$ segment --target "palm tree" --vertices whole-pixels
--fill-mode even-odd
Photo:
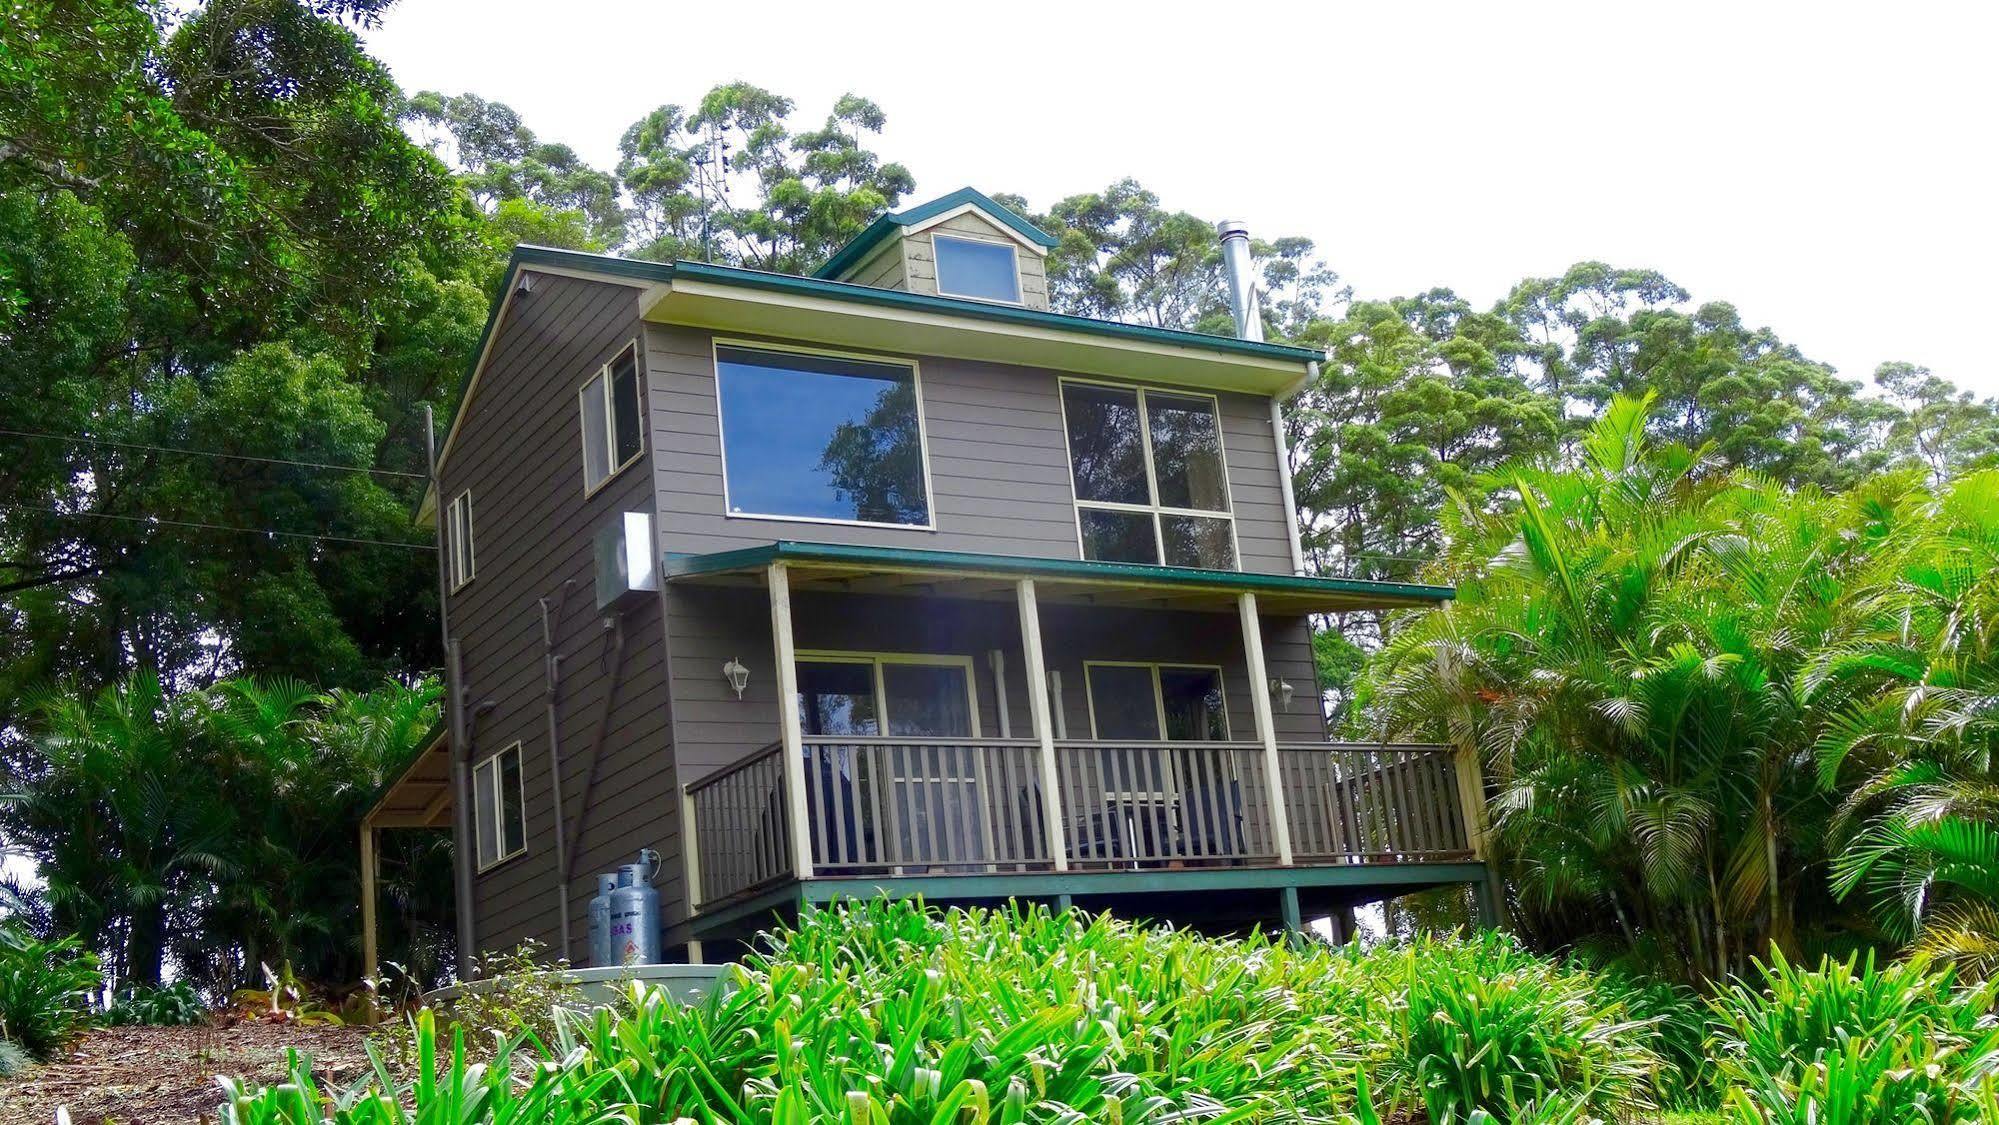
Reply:
[[[1367,711],[1385,734],[1418,733],[1477,751],[1486,764],[1495,840],[1519,928],[1550,945],[1596,940],[1699,980],[1725,977],[1775,941],[1793,941],[1795,904],[1812,893],[1784,875],[1819,857],[1816,832],[1828,809],[1809,768],[1820,720],[1806,699],[1803,675],[1820,645],[1846,628],[1842,576],[1857,564],[1842,505],[1812,491],[1791,494],[1752,477],[1714,472],[1700,452],[1647,440],[1649,398],[1616,400],[1580,443],[1576,467],[1522,466],[1490,484],[1512,503],[1489,509],[1460,502],[1449,516],[1439,575],[1459,585],[1456,602],[1407,626],[1387,645],[1364,692]]]
[[[222,844],[228,834],[228,816],[218,796],[187,763],[198,755],[199,717],[188,699],[167,697],[153,675],[141,673],[88,699],[58,692],[43,693],[30,704],[29,734],[9,768],[16,795],[4,810],[10,842],[38,857],[55,926],[61,932],[91,935],[110,953],[113,971],[138,983],[156,986],[191,884],[230,870]]]
[[[1828,654],[1820,675],[1829,682],[1850,684],[1853,697],[1819,745],[1819,767],[1824,780],[1847,791],[1834,823],[1841,849],[1834,867],[1838,893],[1868,899],[1884,932],[1984,977],[1999,971],[1999,715],[1999,472],[1985,471],[1964,477],[1937,498],[1873,506],[1883,520],[1894,517],[1910,529],[1882,558],[1868,584],[1873,630],[1858,642]]]

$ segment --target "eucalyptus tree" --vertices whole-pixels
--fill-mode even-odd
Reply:
[[[1234,332],[1214,220],[1164,208],[1159,195],[1128,177],[1101,190],[1070,195],[1055,202],[1046,212],[1035,212],[1022,196],[995,196],[1058,239],[1046,262],[1051,305],[1060,312],[1227,335]],[[1265,334],[1274,338],[1298,337],[1352,293],[1318,255],[1311,240],[1296,235],[1252,241],[1252,259],[1265,300],[1263,306]]]
[[[614,174],[589,166],[571,146],[539,138],[512,107],[468,93],[452,95],[427,90],[409,97],[404,112],[431,151],[458,171],[458,179],[476,203],[508,233],[516,236],[535,235],[544,243],[566,248],[604,251],[622,244],[626,236],[626,215],[619,198],[620,183]]]
[[[1939,488],[1957,474],[1999,464],[1999,401],[1981,399],[1918,365],[1899,361],[1880,364],[1874,373],[1874,382],[1898,409],[1890,416],[1885,441],[1892,456],[1919,465],[1928,471],[1932,485]]]

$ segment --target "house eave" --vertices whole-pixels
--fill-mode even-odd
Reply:
[[[942,587],[921,580],[937,576],[971,583],[1031,578],[1067,589],[1074,596],[1100,602],[1112,597],[1165,607],[1225,602],[1242,592],[1255,593],[1267,611],[1302,614],[1356,609],[1434,606],[1454,597],[1454,589],[1447,586],[1054,558],[1043,558],[923,549],[779,540],[766,545],[699,555],[667,555],[662,564],[669,583],[685,583],[754,574],[777,562],[802,571],[854,576],[907,575],[916,591],[943,593]]]

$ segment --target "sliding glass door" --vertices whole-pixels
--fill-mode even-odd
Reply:
[[[1233,798],[1233,778],[1217,778],[1212,769],[1196,768],[1186,753],[1159,743],[1228,741],[1229,733],[1220,667],[1106,661],[1084,663],[1093,739],[1109,744],[1094,753],[1099,804],[1086,826],[1104,850],[1127,856],[1158,856],[1179,853],[1185,846],[1186,807],[1190,797],[1204,809]],[[1228,794],[1207,791],[1218,786],[1229,788]]]
[[[801,653],[797,664],[798,704],[809,757],[821,772],[819,793],[832,795],[830,810],[814,809],[814,815],[844,818],[836,827],[855,842],[855,853],[886,858],[886,866],[901,870],[980,862],[990,857],[991,845],[979,756],[963,743],[979,736],[976,689],[970,657],[913,654]]]

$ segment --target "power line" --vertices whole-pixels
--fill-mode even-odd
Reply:
[[[399,547],[427,551],[435,551],[435,544],[352,537],[318,533],[308,533],[178,520],[154,516],[140,516],[101,512],[72,511],[0,501],[0,506],[24,511],[50,514],[62,517],[91,518],[152,525],[166,525],[194,529],[224,531],[371,546]]]
[[[363,473],[373,473],[413,479],[428,479],[425,474],[371,467],[326,463],[143,444],[76,436],[71,436],[6,429],[0,429],[0,436],[4,436],[69,443],[77,443],[140,451],[168,453],[299,467]]]

